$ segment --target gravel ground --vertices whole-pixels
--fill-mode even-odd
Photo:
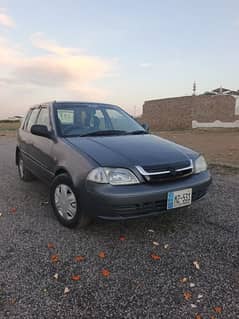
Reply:
[[[196,203],[190,208],[163,214],[157,217],[125,222],[107,222],[97,221],[85,230],[72,230],[65,228],[58,223],[53,215],[50,206],[42,203],[48,200],[48,188],[39,182],[25,183],[19,181],[14,163],[14,138],[0,138],[0,290],[0,318],[168,318],[196,318],[196,314],[200,314],[202,318],[239,318],[239,239],[238,234],[239,226],[238,205],[239,171],[212,169],[214,180],[208,196]],[[59,262],[51,263],[51,255],[59,254]],[[85,256],[85,260],[80,262],[73,260],[76,255]],[[111,271],[107,278],[101,274],[102,268]],[[71,279],[71,275],[80,275],[81,279],[77,282]],[[100,251],[106,252],[106,256],[103,260],[97,256]],[[151,253],[162,256],[159,260],[152,260]],[[184,292],[191,292],[190,299],[185,301]],[[194,260],[199,263],[200,270],[193,265]],[[48,248],[48,243],[53,243],[56,248]],[[65,287],[69,287],[69,292],[64,294]],[[179,280],[185,277],[187,281],[183,283]],[[158,246],[153,245],[153,241],[159,242]],[[120,236],[125,236],[125,240],[119,240]],[[58,279],[52,277],[57,273]]]

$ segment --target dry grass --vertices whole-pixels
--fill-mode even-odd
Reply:
[[[19,127],[20,126],[20,122],[19,121],[13,122],[4,121],[0,121],[0,136],[10,136],[8,135],[12,136],[16,134],[16,131]]]
[[[179,144],[189,147],[198,151],[204,154],[210,164],[218,164],[231,165],[237,167],[239,166],[239,130],[221,130],[217,129],[215,130],[198,130],[157,132],[157,134],[164,138],[171,140]]]

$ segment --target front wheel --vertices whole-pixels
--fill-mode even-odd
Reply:
[[[69,227],[73,227],[77,225],[82,228],[86,227],[91,222],[91,218],[87,216],[81,211],[80,206],[80,200],[76,193],[75,189],[70,177],[66,174],[61,174],[55,178],[51,186],[50,195],[51,203],[56,216],[61,223],[65,226]]]

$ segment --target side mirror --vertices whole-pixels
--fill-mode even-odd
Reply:
[[[32,134],[44,137],[49,138],[51,137],[51,133],[48,129],[47,126],[43,125],[34,124],[36,125],[32,125],[31,130],[31,132]]]
[[[150,129],[148,124],[146,123],[142,123],[144,124],[141,124],[144,129],[148,132],[149,132],[149,128]]]

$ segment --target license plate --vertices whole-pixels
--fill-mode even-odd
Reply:
[[[190,205],[192,201],[192,190],[190,187],[189,189],[179,190],[181,191],[170,192],[168,193],[167,202],[167,209],[171,209],[181,207]]]

